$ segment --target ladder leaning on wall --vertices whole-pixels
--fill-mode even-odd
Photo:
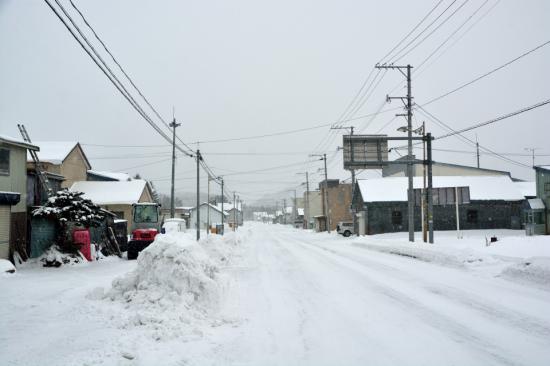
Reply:
[[[34,162],[35,166],[35,170],[41,184],[48,197],[48,198],[52,196],[53,192],[46,174],[43,170],[36,151],[29,149],[29,152]],[[25,142],[30,144],[32,143],[24,125],[22,124],[17,124],[18,128]]]

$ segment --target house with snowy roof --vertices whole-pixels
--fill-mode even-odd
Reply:
[[[231,228],[235,223],[239,226],[243,225],[243,221],[242,202],[237,202],[236,204],[224,202],[223,206],[223,210],[228,213],[227,222]],[[222,208],[222,204],[218,202],[217,206],[220,211]]]
[[[154,202],[151,188],[147,181],[139,179],[128,181],[80,181],[74,182],[70,188],[71,191],[79,191],[84,193],[83,197],[89,199],[102,208],[112,212],[120,219],[127,220],[129,232],[133,226],[132,205],[138,203],[152,203]]]
[[[523,193],[509,176],[503,175],[486,176],[433,176],[433,218],[434,230],[456,230],[456,196],[458,192],[460,229],[522,229],[522,208],[526,198]],[[408,231],[407,203],[408,177],[386,177],[376,179],[358,180],[354,191],[353,206],[357,213],[358,231],[360,235],[393,232]],[[415,207],[414,215],[415,231],[420,231],[422,227],[421,217],[422,211],[421,199],[422,177],[413,177],[414,185]]]
[[[27,245],[27,189],[26,156],[28,150],[38,151],[39,147],[19,139],[8,136],[0,135],[0,258],[7,259],[16,251],[23,255],[27,252],[26,243]]]
[[[78,142],[56,141],[39,141],[32,143],[38,146],[40,150],[37,155],[45,171],[61,178],[60,188],[70,188],[74,182],[87,180],[87,173],[92,167],[81,146]],[[30,154],[27,154],[27,167],[30,172],[36,168]]]
[[[197,218],[197,212],[199,213],[199,226],[201,230],[205,230],[209,227],[215,227],[223,222],[227,223],[228,218],[229,214],[225,209],[225,203],[224,206],[224,212],[218,207],[209,203],[205,202],[199,205],[199,212],[196,207],[192,207],[190,211],[189,226],[192,230],[196,228]]]
[[[534,167],[536,174],[536,196],[538,209],[541,213],[538,223],[540,226],[540,233],[544,233],[550,236],[550,165],[545,166],[536,166]]]

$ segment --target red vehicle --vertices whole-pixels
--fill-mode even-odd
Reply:
[[[155,237],[161,230],[160,205],[156,203],[139,203],[137,204],[133,204],[132,212],[133,220],[133,224],[130,241],[128,243],[128,247],[127,256],[129,260],[136,259],[141,251],[153,242]]]

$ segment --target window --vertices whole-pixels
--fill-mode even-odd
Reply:
[[[550,182],[546,182],[544,185],[544,191],[546,192],[550,192]]]
[[[392,214],[392,224],[395,225],[402,225],[402,212],[400,211],[393,211]]]
[[[10,150],[4,148],[0,148],[0,174],[3,175],[9,175],[10,169]]]
[[[158,222],[158,213],[156,205],[136,205],[134,209],[134,222],[139,223]]]
[[[478,222],[478,211],[476,210],[468,210],[467,213],[467,223],[477,224]]]

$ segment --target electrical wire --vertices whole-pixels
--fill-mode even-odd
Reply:
[[[477,77],[472,80],[457,87],[441,95],[431,99],[423,103],[424,106],[428,105],[437,101],[462,89],[500,70],[529,55],[547,45],[550,44],[550,40],[543,43],[513,59]]]

